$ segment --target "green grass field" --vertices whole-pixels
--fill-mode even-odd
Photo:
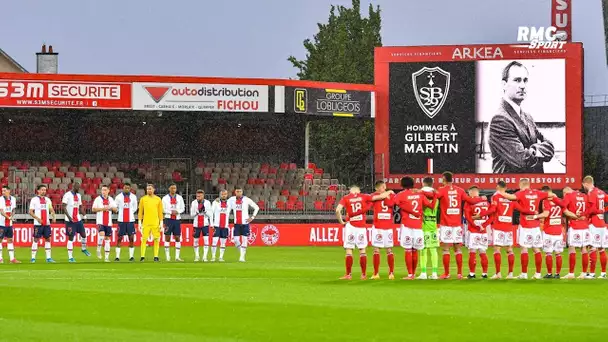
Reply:
[[[505,340],[605,340],[607,332],[608,281],[602,280],[496,281],[486,280],[414,281],[386,280],[386,263],[383,255],[382,267],[384,279],[377,281],[337,281],[343,273],[343,250],[339,248],[289,248],[249,247],[247,264],[237,263],[235,248],[226,251],[227,263],[182,263],[100,263],[95,257],[87,258],[75,250],[78,264],[67,264],[65,248],[57,248],[53,251],[57,264],[45,264],[41,250],[37,264],[29,264],[29,249],[20,249],[17,256],[25,263],[20,265],[0,264],[0,341],[317,341],[334,340],[367,341],[408,340],[473,340],[482,339]],[[397,249],[397,269],[399,278],[404,275],[403,250]],[[192,248],[184,248],[184,257],[191,261],[193,256]],[[360,277],[357,265],[353,276]],[[123,258],[129,252],[123,247]]]

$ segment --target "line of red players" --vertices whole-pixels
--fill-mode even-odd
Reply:
[[[600,278],[606,279],[608,236],[604,215],[606,194],[594,185],[593,177],[587,175],[583,180],[583,191],[572,190],[569,186],[563,189],[563,200],[554,194],[547,185],[540,190],[531,189],[529,179],[522,179],[519,184],[519,191],[509,195],[505,182],[498,182],[496,191],[489,202],[485,196],[479,196],[479,188],[470,187],[468,195],[462,188],[452,184],[453,173],[447,172],[442,174],[444,186],[430,191],[415,189],[413,177],[404,177],[401,181],[402,191],[397,194],[387,190],[384,182],[377,182],[375,194],[361,194],[359,187],[352,186],[349,194],[342,198],[336,209],[337,220],[344,225],[344,247],[346,251],[346,275],[340,279],[352,279],[353,249],[359,248],[361,279],[367,279],[367,245],[366,212],[373,207],[372,244],[374,248],[374,274],[371,279],[379,279],[380,249],[386,249],[390,280],[394,278],[393,206],[398,206],[400,216],[399,241],[405,252],[405,259],[408,275],[402,279],[411,280],[415,279],[419,251],[425,248],[422,229],[424,208],[434,208],[439,201],[439,222],[437,230],[443,251],[444,274],[439,279],[450,279],[450,249],[454,249],[458,279],[463,279],[463,260],[461,246],[465,245],[469,251],[469,279],[475,278],[476,260],[479,252],[482,266],[482,278],[488,278],[488,259],[486,253],[489,245],[493,245],[496,272],[491,279],[501,279],[502,248],[507,249],[508,273],[505,279],[514,279],[513,273],[515,261],[514,250],[513,215],[515,210],[519,211],[520,217],[516,244],[520,247],[521,273],[517,278],[528,279],[529,249],[534,252],[535,279],[543,278],[541,274],[544,251],[547,273],[544,278],[560,278],[562,266],[562,254],[566,241],[569,253],[569,273],[561,279],[575,279],[576,249],[581,249],[582,269],[579,279],[595,279],[598,251],[601,267]],[[341,213],[344,208],[347,214],[346,223]],[[463,217],[466,221],[466,232],[463,226]]]

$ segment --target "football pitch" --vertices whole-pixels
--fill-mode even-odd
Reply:
[[[184,248],[185,263],[152,263],[150,247],[148,262],[101,263],[95,256],[87,258],[74,248],[78,264],[68,264],[65,248],[54,248],[53,255],[58,264],[44,264],[43,251],[38,252],[38,264],[29,264],[29,248],[19,249],[16,256],[25,263],[18,265],[0,264],[0,341],[311,341],[468,340],[482,339],[530,341],[581,340],[604,340],[608,331],[608,280],[489,280],[407,281],[386,279],[386,262],[383,254],[381,267],[383,279],[361,281],[356,257],[352,282],[337,280],[343,273],[343,249],[324,247],[279,248],[271,247],[251,247],[248,251],[248,263],[236,263],[237,253],[233,247],[227,250],[225,263],[193,263],[193,248]],[[404,275],[403,249],[396,249],[397,275],[399,279]],[[122,257],[128,256],[127,248],[123,248]],[[371,272],[371,256],[367,268]],[[490,273],[494,270],[490,259]],[[516,258],[516,275],[519,262]]]

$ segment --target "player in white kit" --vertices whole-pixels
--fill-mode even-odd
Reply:
[[[199,248],[199,241],[202,234],[203,240],[204,245],[203,252],[203,262],[208,262],[209,240],[209,229],[210,221],[212,218],[212,210],[210,201],[204,199],[204,190],[197,190],[196,195],[196,199],[192,201],[190,208],[190,215],[193,220],[193,226],[194,230],[193,237],[194,238],[193,245],[195,256],[194,261],[196,262],[200,261]]]
[[[235,196],[228,199],[228,205],[234,216],[233,240],[235,245],[240,252],[239,262],[245,262],[246,251],[247,251],[248,240],[250,236],[250,228],[249,224],[254,220],[259,210],[259,206],[251,199],[243,195],[243,190],[239,187],[235,187]],[[249,217],[249,209],[253,207],[253,214]]]

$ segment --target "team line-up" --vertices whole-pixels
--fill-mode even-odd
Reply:
[[[138,228],[142,235],[140,262],[145,261],[147,243],[144,242],[151,236],[154,243],[154,261],[159,263],[160,236],[164,233],[165,238],[164,243],[166,260],[171,261],[170,248],[171,236],[175,241],[175,261],[184,261],[180,258],[181,242],[181,216],[186,209],[183,197],[177,193],[176,184],[170,184],[168,194],[161,198],[155,195],[154,185],[148,183],[145,194],[138,202],[136,197],[131,191],[130,184],[123,184],[123,191],[114,198],[109,196],[109,187],[104,185],[101,189],[101,194],[93,201],[92,210],[96,215],[96,222],[98,230],[97,257],[102,260],[102,246],[105,255],[104,262],[110,262],[110,242],[112,235],[112,213],[117,214],[118,232],[115,261],[120,261],[122,239],[127,235],[129,243],[129,261],[134,261],[135,221],[135,213],[137,212]],[[259,210],[258,205],[243,194],[242,188],[236,187],[234,196],[229,198],[226,190],[221,191],[219,198],[212,203],[204,198],[204,190],[196,191],[196,199],[191,203],[190,214],[193,219],[195,262],[208,260],[210,230],[213,230],[211,249],[211,261],[215,261],[217,248],[219,241],[219,262],[224,261],[224,254],[229,233],[229,215],[233,214],[234,227],[232,231],[233,241],[240,253],[239,262],[245,262],[250,229],[249,224],[256,216]],[[52,201],[46,195],[47,187],[40,184],[37,188],[37,196],[31,199],[29,207],[29,214],[34,219],[33,228],[33,242],[31,248],[31,262],[35,263],[39,243],[44,242],[46,263],[55,263],[51,255],[51,223],[57,223]],[[80,236],[82,254],[92,256],[87,248],[87,237],[83,221],[82,204],[82,197],[79,193],[80,183],[74,183],[72,190],[64,194],[62,204],[65,215],[65,228],[68,239],[67,246],[68,262],[76,262],[73,255],[74,237]],[[2,241],[6,238],[10,263],[21,263],[15,257],[13,238],[13,214],[16,208],[16,200],[9,187],[3,185],[0,203],[0,264],[3,260]],[[204,242],[203,255],[201,260],[199,249],[199,241],[202,236]],[[249,215],[250,208],[254,209],[253,214]]]
[[[595,279],[598,254],[601,266],[600,278],[606,279],[608,233],[604,219],[605,203],[605,193],[594,185],[593,177],[587,176],[582,180],[584,190],[580,191],[565,187],[562,200],[546,185],[540,190],[530,189],[530,179],[520,179],[518,192],[510,195],[504,182],[498,182],[496,192],[488,202],[475,185],[466,191],[452,183],[453,173],[446,172],[442,174],[444,186],[434,190],[432,177],[424,178],[422,189],[414,189],[414,179],[408,176],[401,179],[402,191],[397,194],[387,190],[384,181],[376,182],[376,192],[372,194],[362,194],[358,186],[351,187],[349,194],[342,198],[336,209],[336,216],[344,227],[344,240],[346,273],[341,279],[352,280],[353,250],[359,248],[359,261],[362,273],[361,279],[367,279],[367,255],[366,212],[373,208],[372,246],[374,250],[372,279],[379,279],[380,249],[386,249],[389,279],[394,279],[395,264],[393,234],[393,211],[398,209],[401,219],[399,243],[405,250],[406,280],[427,279],[427,254],[431,255],[432,273],[429,279],[450,279],[450,251],[453,247],[457,268],[457,279],[463,279],[463,259],[461,245],[465,245],[469,252],[469,280],[476,277],[477,253],[480,257],[483,278],[488,278],[488,258],[486,252],[489,245],[493,245],[496,272],[490,279],[501,279],[502,248],[507,249],[508,269],[506,279],[514,279],[515,256],[513,252],[513,214],[516,209],[520,214],[517,236],[517,244],[520,248],[521,267],[522,273],[516,278],[528,280],[529,249],[533,250],[535,267],[534,279],[551,278],[560,278],[562,266],[562,253],[566,241],[569,253],[568,274],[561,279],[575,279],[576,249],[581,249],[582,271],[578,279]],[[437,250],[442,247],[444,274],[437,276],[438,260]],[[541,275],[543,261],[542,252],[545,252],[546,276]],[[415,278],[420,253],[421,274]],[[342,215],[344,209],[347,215],[346,222]],[[467,223],[463,229],[463,217]]]

